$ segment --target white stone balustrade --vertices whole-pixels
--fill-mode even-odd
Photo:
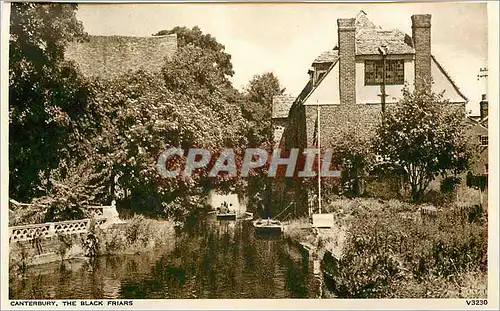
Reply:
[[[75,220],[56,222],[37,224],[15,226],[9,227],[9,242],[14,243],[20,241],[25,241],[32,240],[36,238],[45,238],[57,235],[66,234],[76,234],[89,232],[88,231],[90,227],[91,219],[83,219],[79,220]],[[114,200],[111,206],[94,206],[86,207],[93,210],[95,217],[96,225],[102,228],[109,226],[111,224],[120,222]]]
[[[38,224],[18,226],[9,227],[9,240],[12,244],[12,242],[22,241],[34,239],[38,237],[46,237],[52,235],[53,230],[52,225],[54,224],[48,223],[43,224]]]

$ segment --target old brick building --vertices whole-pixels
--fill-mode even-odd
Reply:
[[[474,159],[470,169],[471,173],[476,176],[488,174],[488,101],[486,95],[487,94],[483,94],[481,102],[479,103],[480,107],[480,116],[469,116],[467,119],[467,124],[469,127],[469,133],[473,143],[477,144],[476,156]]]
[[[384,30],[369,20],[365,12],[361,11],[356,18],[337,19],[338,43],[334,48],[319,55],[313,62],[309,71],[309,81],[291,105],[281,145],[287,147],[307,147],[313,145],[317,118],[317,108],[321,107],[320,129],[323,145],[328,145],[347,136],[358,135],[364,137],[369,137],[380,118],[382,110],[381,97],[383,74],[381,49],[386,52],[385,85],[385,101],[388,108],[402,97],[402,90],[405,83],[411,89],[416,86],[431,87],[434,92],[444,92],[446,98],[453,104],[465,110],[466,98],[436,59],[431,53],[431,15],[415,15],[411,16],[412,30],[412,37],[397,29]],[[282,105],[282,101],[278,101],[275,105]]]
[[[101,78],[113,78],[130,71],[135,71],[142,69],[152,72],[159,72],[163,65],[166,57],[170,57],[177,51],[177,37],[174,33],[173,35],[142,37],[118,36],[89,36],[87,41],[81,42],[72,42],[67,46],[65,54],[66,59],[74,61],[83,73],[87,76],[97,76]]]
[[[444,92],[445,98],[449,100],[452,108],[465,115],[465,105],[468,101],[444,69],[432,54],[431,47],[431,15],[411,15],[412,36],[396,29],[390,30],[382,29],[369,20],[365,12],[361,11],[355,18],[343,18],[337,20],[337,45],[331,50],[322,53],[313,61],[308,73],[310,78],[300,94],[296,97],[291,105],[283,134],[274,136],[280,139],[280,147],[285,148],[310,148],[316,146],[316,139],[319,128],[322,148],[333,147],[337,141],[354,138],[364,140],[372,137],[376,126],[381,119],[382,109],[388,109],[402,97],[402,90],[406,84],[410,90],[416,87],[430,88],[437,93]],[[382,95],[385,91],[385,104],[382,105]],[[274,105],[283,105],[282,100],[278,100]],[[318,127],[318,107],[321,115]],[[313,46],[314,42],[308,44]]]

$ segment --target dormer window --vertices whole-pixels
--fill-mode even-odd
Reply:
[[[386,78],[385,85],[404,85],[404,60],[386,60],[385,77]],[[365,85],[381,85],[383,82],[383,60],[365,60]]]

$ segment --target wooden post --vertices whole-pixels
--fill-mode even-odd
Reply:
[[[317,137],[318,143],[317,141],[318,147],[318,205],[320,215],[322,212],[321,203],[321,135],[320,114],[320,109],[321,107],[318,102],[317,113],[318,122],[317,131],[318,129]]]

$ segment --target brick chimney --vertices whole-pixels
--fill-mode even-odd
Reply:
[[[430,89],[431,75],[431,14],[421,14],[411,16],[412,24],[412,35],[414,44],[415,52],[415,87],[418,88],[424,86]]]
[[[356,104],[356,95],[355,80],[356,80],[355,71],[355,18],[350,18],[346,19],[337,19],[338,31],[339,59],[340,57],[339,74],[340,104]]]
[[[488,102],[486,94],[482,94],[482,99],[480,103],[480,120],[484,120],[488,115]]]

